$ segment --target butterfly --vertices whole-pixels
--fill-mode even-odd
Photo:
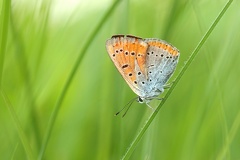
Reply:
[[[129,86],[138,96],[137,101],[140,103],[146,103],[149,107],[148,103],[153,99],[156,98],[164,91],[164,87],[166,83],[174,72],[178,62],[180,54],[179,50],[170,44],[163,40],[155,38],[148,38],[142,39],[142,38],[130,35],[114,35],[106,41],[106,48],[109,55],[114,64],[126,82]]]

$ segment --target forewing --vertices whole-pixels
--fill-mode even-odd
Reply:
[[[139,86],[139,77],[143,77],[140,79],[147,79],[146,68],[146,53],[148,46],[148,44],[142,39],[141,38],[128,35],[126,37],[122,35],[115,35],[110,39],[106,41],[106,48],[109,55],[118,70],[127,83],[136,94],[140,96],[143,91],[141,86]]]

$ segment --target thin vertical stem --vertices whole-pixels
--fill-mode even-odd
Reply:
[[[57,102],[51,115],[50,120],[48,125],[46,134],[44,138],[43,144],[38,158],[40,160],[42,159],[46,149],[51,133],[59,111],[66,94],[74,77],[76,72],[84,57],[86,53],[86,52],[94,38],[95,38],[97,34],[100,30],[103,25],[110,16],[112,12],[113,12],[120,0],[116,0],[109,9],[100,21],[98,25],[96,25],[96,27],[87,40],[82,50],[80,51],[79,56],[76,61],[68,78],[66,82],[59,98]]]
[[[8,33],[8,25],[10,12],[11,6],[11,0],[3,0],[2,4],[2,8],[0,10],[1,15],[0,20],[0,88],[2,85],[2,80],[3,66],[4,60],[6,49]]]
[[[215,28],[219,21],[227,10],[231,4],[233,0],[229,0],[219,14],[205,34],[199,43],[191,54],[185,65],[183,67],[176,78],[173,82],[172,86],[170,88],[167,92],[165,96],[153,114],[151,115],[142,128],[135,138],[126,152],[122,158],[124,160],[128,160],[135,149],[138,143],[149,126],[150,125],[160,109],[161,109],[163,105],[166,101],[172,92],[175,87],[178,83],[183,75],[190,65],[191,63],[198,53],[198,52],[206,41],[212,32]]]

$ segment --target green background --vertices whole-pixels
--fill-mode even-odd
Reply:
[[[56,159],[60,160],[73,159],[95,159],[99,160],[114,159],[120,159],[124,154],[129,146],[152,112],[145,104],[134,103],[125,117],[113,115],[136,96],[123,80],[108,56],[105,47],[106,40],[115,34],[130,34],[146,38],[154,37],[166,40],[178,48],[181,53],[180,60],[176,70],[169,82],[175,78],[194,49],[226,3],[226,0],[168,0],[125,0],[117,1],[115,8],[107,14],[114,1],[108,0],[98,1],[90,0],[80,1],[68,0],[44,1],[16,0],[11,2],[9,21],[7,27],[7,33],[2,33],[1,37],[6,36],[1,45],[6,41],[6,50],[1,52],[2,80],[1,89],[9,100],[6,104],[4,96],[0,96],[0,159],[27,159],[27,154],[22,141],[30,145],[34,159],[39,156],[47,131],[51,115],[57,103],[62,100],[53,126],[49,126],[52,131],[42,159]],[[179,160],[228,159],[235,160],[240,159],[240,47],[240,2],[235,0],[220,21],[162,108],[146,132],[130,158],[149,160],[161,159]],[[72,72],[73,76],[65,93],[63,89]],[[1,1],[1,19],[5,18],[3,1]],[[155,109],[160,101],[154,100],[151,104]],[[18,116],[19,124],[13,119],[14,113]],[[19,130],[22,130],[26,140],[22,139]],[[14,108],[14,112],[9,111],[10,105]],[[77,70],[73,73],[73,67],[77,65]],[[82,59],[78,60],[79,55]]]

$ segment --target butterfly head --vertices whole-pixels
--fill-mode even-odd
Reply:
[[[151,99],[147,99],[139,96],[137,99],[137,102],[140,103],[147,103],[151,101]]]

